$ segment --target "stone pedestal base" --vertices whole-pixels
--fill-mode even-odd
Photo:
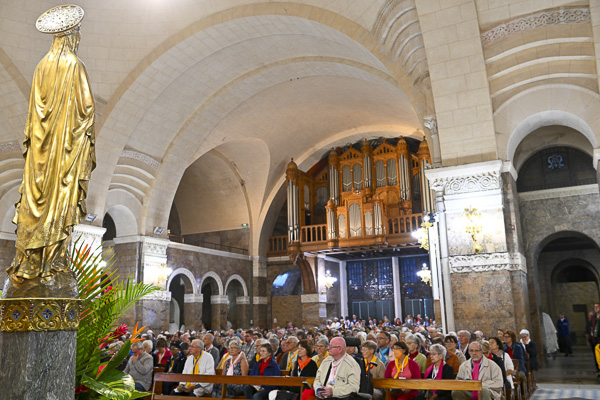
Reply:
[[[67,400],[74,399],[76,356],[76,331],[54,331],[52,332],[0,332],[0,339],[0,398],[7,399],[36,400],[44,399]]]

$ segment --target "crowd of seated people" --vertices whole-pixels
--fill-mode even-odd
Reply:
[[[385,394],[382,389],[374,388],[371,379],[449,379],[482,381],[483,390],[479,392],[436,390],[425,391],[392,389],[392,400],[469,399],[494,400],[507,399],[526,400],[535,389],[534,372],[537,368],[537,347],[525,329],[518,332],[522,340],[517,340],[516,333],[510,330],[498,330],[498,336],[486,338],[481,331],[471,332],[464,330],[444,334],[431,320],[418,317],[398,326],[399,318],[390,323],[387,318],[372,327],[356,319],[342,319],[345,323],[337,328],[328,327],[305,329],[294,328],[290,323],[286,328],[215,331],[164,332],[155,337],[152,331],[146,332],[144,341],[134,343],[129,358],[123,364],[124,371],[132,376],[139,391],[152,391],[153,372],[160,372],[209,375],[219,374],[231,376],[275,376],[316,377],[312,388],[301,391],[299,387],[279,387],[264,385],[227,384],[226,393],[227,398],[241,397],[257,400],[299,400],[335,398],[345,398],[354,393],[364,394],[375,400],[382,400]],[[208,383],[164,382],[161,393],[177,396],[221,397],[221,385]],[[117,341],[107,347],[107,361],[122,344]]]

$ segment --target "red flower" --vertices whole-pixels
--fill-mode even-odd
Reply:
[[[113,290],[113,287],[109,285],[106,289],[104,289],[102,293],[105,294],[106,294]]]
[[[82,384],[75,388],[75,394],[83,393],[88,391],[89,389],[89,388]]]

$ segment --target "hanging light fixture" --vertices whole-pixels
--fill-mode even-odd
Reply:
[[[432,277],[431,270],[428,268],[426,263],[422,263],[422,268],[421,270],[417,272],[417,274],[421,279],[421,281],[430,286],[432,286]]]
[[[320,293],[325,294],[327,290],[332,288],[334,283],[337,282],[337,278],[333,277],[330,272],[330,270],[327,270],[325,276],[323,285],[324,287]]]
[[[433,223],[426,221],[421,224],[421,226],[418,230],[413,232],[413,235],[417,240],[420,245],[420,247],[428,251],[429,251],[429,240],[428,229],[433,226]]]
[[[471,207],[465,210],[465,216],[467,220],[467,223],[465,228],[466,232],[470,235],[473,241],[473,254],[479,254],[482,250],[482,246],[478,242],[477,235],[482,232],[483,228],[481,221],[482,216],[480,212],[475,208]]]

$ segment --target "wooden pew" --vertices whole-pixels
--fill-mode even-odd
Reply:
[[[203,375],[191,375],[163,373],[157,373],[154,377],[154,381],[152,399],[161,400],[180,400],[181,396],[162,395],[162,382],[180,382],[203,383],[223,384],[220,400],[223,400],[226,395],[226,384],[232,384],[263,385],[274,386],[294,386],[302,388],[304,381],[312,385],[314,378],[295,377],[251,376]],[[203,398],[213,399],[213,397],[208,396]]]
[[[439,380],[409,379],[371,379],[374,388],[385,389],[385,400],[391,400],[391,389],[426,390],[453,390],[476,391],[482,391],[482,385],[481,381],[446,380],[446,379]]]

